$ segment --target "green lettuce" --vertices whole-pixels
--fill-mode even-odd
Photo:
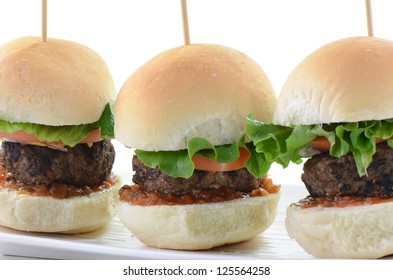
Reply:
[[[256,152],[264,155],[266,160],[265,166],[270,167],[272,163],[277,163],[281,165],[285,168],[292,162],[298,164],[302,162],[303,158],[311,157],[313,153],[308,151],[309,143],[318,136],[326,137],[330,144],[330,148],[329,152],[331,156],[340,157],[352,153],[356,163],[357,170],[360,176],[367,174],[367,169],[372,160],[372,157],[376,150],[376,138],[387,139],[388,146],[393,147],[393,140],[389,139],[393,137],[393,119],[382,120],[364,121],[349,123],[320,124],[310,125],[299,125],[290,127],[270,124],[258,121],[249,116],[247,119],[247,126],[246,133],[255,146]]]
[[[239,150],[240,147],[246,148],[251,155],[244,166],[255,176],[260,177],[267,173],[263,171],[265,162],[264,155],[255,152],[255,148],[252,143],[246,143],[244,134],[237,142],[229,145],[213,146],[207,139],[196,137],[189,140],[187,144],[187,149],[176,151],[162,151],[154,152],[150,151],[136,150],[135,153],[140,160],[147,166],[153,168],[157,167],[164,173],[172,177],[179,178],[190,178],[194,172],[194,164],[192,160],[193,155],[197,154],[207,158],[213,159],[220,163],[228,163],[238,159],[240,155]]]
[[[62,141],[64,145],[73,147],[83,139],[91,132],[97,129],[101,129],[101,137],[104,139],[109,139],[114,137],[114,120],[112,111],[109,102],[105,107],[105,108],[99,120],[93,123],[77,125],[56,126],[40,125],[41,124],[11,122],[0,120],[0,131],[8,133],[13,133],[19,131],[23,131],[29,134],[35,134],[38,139],[43,142],[47,142]]]

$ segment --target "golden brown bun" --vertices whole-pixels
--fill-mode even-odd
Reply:
[[[325,208],[319,207],[303,209],[296,205],[292,205],[287,208],[286,229],[290,237],[295,239],[306,252],[317,257],[330,258],[369,258],[374,259],[393,254],[393,221],[389,213],[393,213],[393,202],[388,202],[371,205],[340,208]]]
[[[190,250],[203,250],[227,244],[231,244],[250,239],[256,236],[268,228],[274,220],[277,212],[277,206],[280,194],[279,192],[268,196],[239,199],[225,202],[193,205],[181,205],[139,206],[120,201],[119,206],[119,219],[128,229],[132,234],[145,244],[152,247],[171,249]]]
[[[284,125],[311,124],[343,122],[353,122],[365,120],[379,120],[393,117],[393,80],[391,76],[393,71],[393,42],[373,37],[351,37],[329,43],[313,52],[298,65],[289,76],[283,87],[277,102],[277,108],[274,115],[274,123]]]
[[[114,99],[116,93],[113,81],[108,68],[100,56],[90,49],[74,42],[56,39],[49,39],[44,44],[39,37],[23,37],[11,41],[0,47],[0,119],[15,122],[24,122],[48,125],[75,125],[95,122],[100,118],[106,104]]]
[[[21,194],[17,194],[17,191],[0,190],[0,225],[18,230],[25,231],[74,234],[88,232],[95,230],[107,223],[117,214],[118,192],[120,184],[120,179],[117,184],[106,190],[94,193],[90,196],[65,199],[57,199],[52,197],[42,196],[36,196]]]
[[[115,134],[117,139],[126,146],[138,149],[152,151],[185,149],[188,139],[198,136],[208,139],[214,145],[220,145],[232,143],[239,140],[245,129],[247,115],[252,114],[256,119],[267,122],[271,122],[276,102],[274,91],[266,75],[259,65],[244,54],[236,50],[224,46],[201,44],[193,44],[175,48],[162,52],[142,66],[125,82],[120,91],[115,104]]]

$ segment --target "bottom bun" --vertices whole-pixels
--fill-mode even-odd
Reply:
[[[374,259],[393,254],[393,217],[388,213],[393,213],[393,202],[385,202],[376,204],[360,206],[353,206],[342,208],[331,207],[327,208],[322,207],[302,208],[297,205],[293,204],[287,208],[287,214],[285,224],[289,236],[297,241],[300,246],[307,252],[313,256],[327,258],[359,258]]]
[[[120,184],[120,179],[118,179],[116,184],[110,188],[99,192],[95,192],[88,196],[59,199],[48,196],[36,196],[23,194],[19,194],[15,191],[9,190],[0,190],[0,225],[14,229],[24,231],[73,234],[89,232],[94,231],[111,220],[115,215],[117,211],[118,196],[117,194]]]
[[[275,219],[280,193],[278,192],[267,196],[238,199],[225,202],[189,205],[170,205],[144,206],[132,205],[126,202],[119,202],[119,219],[128,229],[131,233],[143,243],[152,247],[182,250],[203,250],[223,245],[236,243],[250,239],[256,236],[268,228]]]

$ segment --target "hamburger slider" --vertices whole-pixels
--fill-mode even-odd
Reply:
[[[105,63],[97,54],[87,47],[70,41],[51,39],[43,43],[39,37],[23,37],[9,42],[0,47],[0,136],[2,140],[0,155],[0,225],[23,231],[77,233],[92,231],[111,220],[115,213],[118,188],[116,184],[119,180],[111,172],[116,152],[109,139],[113,137],[113,118],[111,108],[116,92],[111,75]]]
[[[285,167],[291,162],[300,163],[303,158],[308,158],[304,164],[301,178],[310,195],[287,208],[286,227],[288,234],[293,238],[310,254],[318,257],[335,258],[379,258],[393,253],[393,88],[393,42],[373,37],[351,37],[332,42],[316,50],[303,60],[290,74],[281,91],[274,116],[275,127],[270,127],[270,135],[258,135],[265,125],[249,118],[248,131],[259,151]]]
[[[191,44],[164,51],[153,58],[131,75],[121,88],[115,103],[115,136],[122,144],[136,150],[132,162],[134,172],[132,185],[125,185],[120,189],[119,218],[134,236],[146,245],[161,248],[187,250],[200,250],[247,240],[256,236],[270,226],[276,215],[280,190],[266,174],[260,172],[261,155],[255,153],[253,144],[245,137],[246,117],[250,114],[269,123],[272,119],[276,97],[267,77],[259,65],[239,51],[219,45]]]

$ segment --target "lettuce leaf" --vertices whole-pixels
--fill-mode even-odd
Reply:
[[[382,120],[364,121],[349,123],[319,124],[311,125],[300,125],[289,127],[260,122],[248,115],[246,134],[254,144],[257,152],[264,155],[267,162],[264,164],[269,166],[274,162],[286,167],[292,162],[297,164],[301,163],[303,158],[307,158],[313,155],[307,152],[307,148],[312,140],[319,135],[327,138],[331,146],[329,152],[330,156],[339,157],[352,153],[356,163],[357,170],[360,176],[367,174],[367,168],[371,164],[372,158],[376,150],[376,138],[389,139],[393,137],[393,119]],[[387,140],[389,146],[393,147],[393,140]]]
[[[29,123],[7,122],[9,121],[0,120],[0,131],[8,133],[13,133],[19,131],[23,131],[29,134],[35,134],[38,139],[43,142],[47,142],[62,141],[64,145],[73,147],[83,139],[92,131],[97,129],[101,129],[101,135],[103,139],[109,139],[114,137],[114,120],[112,111],[109,102],[105,107],[105,108],[99,120],[93,123],[80,125],[52,126]]]
[[[245,143],[245,135],[243,135],[239,141],[233,144],[218,146],[213,146],[207,139],[196,137],[189,140],[187,145],[187,149],[176,151],[160,151],[156,152],[139,150],[135,150],[135,153],[140,160],[147,166],[153,168],[157,167],[164,173],[172,177],[179,178],[190,178],[194,172],[194,164],[192,160],[193,155],[197,154],[214,160],[220,163],[228,163],[238,159],[240,155],[239,151],[239,147],[244,147],[250,152],[250,156],[246,163],[246,167],[254,176],[261,177],[269,170],[264,166],[265,162],[264,155],[255,152],[255,148],[252,143]]]

